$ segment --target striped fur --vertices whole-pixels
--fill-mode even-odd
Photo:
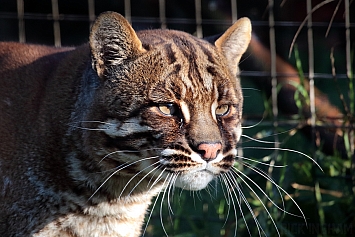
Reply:
[[[2,83],[8,88],[1,87],[0,124],[1,153],[0,168],[0,210],[4,210],[0,217],[0,236],[139,236],[146,211],[153,197],[161,191],[174,186],[190,190],[199,190],[205,188],[211,180],[229,172],[234,163],[237,143],[241,135],[241,122],[243,98],[237,74],[240,57],[246,49],[251,37],[250,21],[244,18],[235,23],[213,44],[179,31],[167,30],[152,30],[136,32],[122,16],[116,13],[105,13],[98,18],[92,28],[89,45],[76,48],[53,49],[48,47],[8,43],[0,43],[0,60],[5,63],[0,70]],[[19,56],[22,52],[26,53],[24,61]],[[23,119],[14,119],[24,115]],[[16,130],[16,137],[11,136]]]

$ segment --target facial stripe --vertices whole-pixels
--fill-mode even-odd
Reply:
[[[200,41],[197,41],[197,44],[200,48],[202,52],[206,55],[208,60],[211,64],[215,64],[216,62],[213,55],[211,51],[204,46]]]
[[[183,115],[185,123],[189,123],[190,121],[190,114],[189,109],[187,105],[184,101],[181,101],[180,104],[181,111]]]
[[[187,71],[187,75],[188,79],[193,83],[194,88],[204,88],[204,82],[203,77],[201,74],[199,66],[196,61],[200,61],[202,60],[197,60],[199,56],[199,52],[197,52],[197,48],[195,46],[194,42],[190,42],[189,40],[179,37],[177,37],[173,39],[173,40],[178,49],[182,54],[186,60],[186,65],[188,69]],[[197,80],[194,79],[196,78]]]
[[[218,106],[218,102],[216,101],[214,101],[211,106],[211,111],[212,117],[215,122],[217,122],[216,113],[215,112]]]
[[[184,152],[174,149],[166,148],[168,149],[164,149],[161,153],[162,157],[173,157],[177,155],[182,155],[190,158],[192,162],[201,163],[205,163],[201,157],[197,153],[185,154]],[[164,162],[163,160],[162,162]]]
[[[216,62],[219,61],[212,56],[216,53],[212,51],[213,49],[203,45],[198,39],[185,39],[181,37],[175,37],[170,39],[165,39],[172,43],[165,44],[164,48],[166,59],[169,63],[174,65],[172,72],[169,76],[174,76],[184,83],[186,89],[190,91],[193,98],[203,97],[202,93],[213,91],[216,85],[214,82],[216,77],[221,78],[216,68]]]

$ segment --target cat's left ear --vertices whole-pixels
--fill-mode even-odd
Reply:
[[[246,50],[248,46],[251,39],[251,33],[252,29],[250,20],[247,18],[242,18],[237,21],[223,34],[214,42],[215,46],[220,50],[227,60],[228,65],[234,75],[238,74],[238,66],[240,59],[242,55]]]
[[[137,57],[146,51],[143,47],[141,42],[136,33],[127,20],[120,14],[113,12],[106,12],[98,16],[92,27],[90,35],[90,45],[93,63],[93,67],[96,71],[99,77],[103,78],[104,74],[110,66],[118,65],[127,59],[132,59]]]

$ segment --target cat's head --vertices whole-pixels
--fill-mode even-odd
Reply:
[[[113,171],[120,170],[114,175],[131,176],[135,174],[146,179],[170,178],[169,182],[184,189],[197,190],[205,188],[211,180],[222,173],[228,172],[235,160],[237,143],[241,135],[241,124],[243,99],[238,76],[238,64],[249,43],[251,36],[251,25],[249,19],[241,18],[212,44],[183,32],[166,30],[149,30],[136,33],[127,21],[118,13],[105,13],[100,16],[93,25],[90,40],[93,67],[101,81],[95,95],[95,102],[86,120],[96,122],[91,125],[97,130],[87,132],[86,142],[90,148],[89,153],[97,156],[97,160],[104,169]]]

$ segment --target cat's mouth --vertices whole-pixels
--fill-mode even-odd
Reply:
[[[193,172],[187,172],[179,175],[176,180],[175,182],[175,186],[188,190],[200,190],[206,188],[209,183],[217,176],[209,170],[205,169]]]
[[[219,154],[213,159],[209,160],[203,159],[200,155],[196,153],[186,154],[180,152],[173,149],[166,149],[161,152],[160,164],[161,163],[167,171],[175,173],[175,172],[184,173],[202,171],[207,171],[215,175],[217,175],[222,172],[228,170],[234,163],[234,159],[236,155],[236,149],[233,149],[226,154]]]
[[[173,163],[166,162],[165,166],[169,172],[177,174],[176,179],[174,185],[183,189],[190,190],[200,190],[206,188],[211,181],[219,175],[226,171],[220,167],[216,166],[212,163],[207,162],[203,163],[187,162],[177,163],[171,162]]]
[[[183,189],[192,190],[200,190],[205,188],[211,181],[222,173],[228,172],[233,165],[235,161],[234,159],[237,153],[236,149],[232,149],[228,152],[224,154],[220,153],[213,159],[203,159],[201,155],[195,152],[191,152],[190,154],[186,154],[186,151],[167,148],[161,152],[160,164],[163,165],[165,171],[176,174],[175,186],[179,187]]]

